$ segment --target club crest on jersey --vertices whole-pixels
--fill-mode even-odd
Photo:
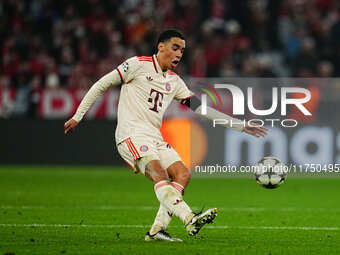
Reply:
[[[127,72],[129,68],[129,64],[126,62],[125,61],[122,65],[124,73],[125,72]]]
[[[143,145],[140,147],[140,151],[144,152],[148,151],[148,146],[144,145]]]
[[[167,91],[171,91],[171,87],[170,83],[166,83],[165,87]]]
[[[152,80],[153,82],[153,78],[150,76],[146,76],[146,79],[151,82]]]

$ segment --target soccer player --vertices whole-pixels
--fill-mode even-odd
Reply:
[[[161,204],[150,231],[145,236],[146,241],[156,240],[175,241],[181,241],[180,239],[171,237],[165,230],[174,214],[182,220],[189,235],[196,235],[205,224],[212,223],[217,214],[217,208],[212,208],[200,213],[194,213],[186,203],[182,196],[191,176],[190,171],[185,165],[175,150],[163,140],[160,130],[163,115],[173,98],[188,107],[198,114],[201,114],[201,102],[187,87],[181,78],[172,71],[177,66],[181,59],[185,48],[185,41],[183,35],[178,30],[166,30],[160,34],[157,44],[158,51],[156,55],[150,56],[132,57],[104,76],[95,83],[86,94],[73,117],[64,124],[65,135],[75,128],[97,98],[110,87],[122,84],[118,108],[118,122],[115,134],[115,139],[119,154],[136,172],[141,172],[153,182],[155,194]],[[226,119],[234,122],[232,128],[258,137],[266,135],[266,129],[262,127],[252,127],[241,124],[235,119],[207,106],[207,114],[203,116],[209,119]]]

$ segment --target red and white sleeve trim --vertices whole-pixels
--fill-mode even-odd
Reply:
[[[119,69],[118,70],[118,66],[116,69],[118,72],[120,76],[122,84],[123,82],[124,84],[124,80],[122,75]]]
[[[152,57],[150,56],[139,56],[137,57],[139,61],[153,62]]]

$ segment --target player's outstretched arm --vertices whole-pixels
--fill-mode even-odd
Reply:
[[[240,120],[218,111],[210,107],[206,106],[206,113],[204,114],[201,113],[201,101],[197,97],[193,96],[192,97],[182,100],[181,103],[189,107],[193,111],[198,114],[210,120],[224,120],[220,124],[225,127],[234,129],[235,130],[249,134],[256,137],[264,137],[267,133],[267,128],[259,125],[250,125],[245,121]]]
[[[121,78],[117,70],[114,70],[104,76],[94,84],[86,94],[82,100],[76,112],[73,117],[66,122],[65,121],[64,128],[64,134],[66,134],[73,131],[86,113],[98,97],[104,93],[110,86],[116,86],[120,84],[121,84]]]

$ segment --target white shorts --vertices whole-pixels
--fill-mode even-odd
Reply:
[[[146,156],[152,156],[156,160],[160,160],[161,166],[166,169],[175,162],[182,160],[176,151],[167,143],[162,140],[154,140],[147,137],[130,137],[125,140],[117,145],[117,148],[120,155],[131,168],[136,172],[141,171],[144,175],[145,169],[138,169],[136,166],[136,160],[137,160]]]

